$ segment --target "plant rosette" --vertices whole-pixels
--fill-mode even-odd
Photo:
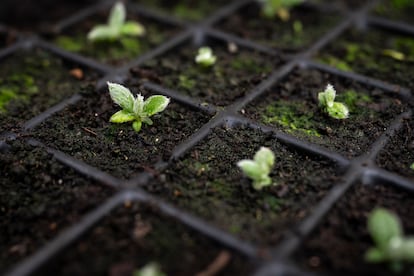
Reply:
[[[335,164],[327,160],[303,154],[296,150],[280,143],[270,134],[265,134],[260,131],[241,126],[229,129],[222,127],[214,129],[209,136],[203,140],[189,152],[174,163],[167,169],[159,173],[159,177],[150,184],[143,186],[143,188],[196,215],[244,240],[255,243],[261,246],[274,246],[282,239],[283,233],[295,227],[313,208],[338,179]],[[240,160],[251,159],[262,145],[274,152],[275,158],[269,177],[273,184],[255,190],[253,182],[243,174],[237,164]],[[301,169],[297,170],[299,165]]]
[[[295,258],[300,265],[311,271],[329,275],[376,275],[380,276],[391,275],[409,275],[414,266],[408,262],[402,262],[399,273],[395,273],[392,263],[386,261],[373,263],[365,258],[370,249],[375,247],[376,243],[371,234],[377,230],[385,234],[387,227],[391,226],[391,220],[386,226],[372,230],[372,218],[368,217],[377,207],[386,208],[399,216],[403,226],[405,235],[412,236],[414,232],[414,201],[412,193],[401,189],[395,188],[388,184],[384,185],[376,183],[369,185],[364,185],[357,183],[333,208],[322,222],[310,236],[308,240],[303,243],[295,253]]]
[[[337,23],[340,17],[336,14],[327,14],[311,8],[298,6],[290,10],[290,15],[288,20],[283,20],[278,17],[270,18],[263,16],[260,3],[254,3],[243,8],[218,23],[218,27],[230,33],[235,34],[243,38],[251,40],[266,46],[276,48],[288,52],[296,52],[301,51],[315,42],[333,26]]]
[[[359,155],[367,151],[374,140],[378,138],[397,116],[407,108],[399,99],[376,88],[370,87],[333,75],[318,70],[296,69],[277,85],[269,90],[264,96],[247,106],[243,111],[245,116],[282,130],[301,139],[307,140],[350,157]],[[347,106],[349,110],[347,118],[339,120],[331,117],[327,111],[319,105],[318,94],[326,88],[327,84],[335,85],[336,95],[335,102],[340,102]]]
[[[196,62],[196,58],[198,55],[199,48],[186,46],[182,46],[169,52],[157,59],[151,60],[140,66],[131,69],[131,75],[139,80],[139,82],[149,81],[177,91],[186,95],[199,99],[202,103],[223,106],[227,105],[242,97],[255,86],[265,79],[275,66],[282,64],[281,60],[276,56],[270,56],[251,50],[240,48],[236,44],[227,45],[222,43],[218,43],[213,46],[209,47],[212,51],[211,55],[216,58],[213,65],[205,66]],[[230,47],[236,47],[236,52],[231,52]]]
[[[168,160],[174,148],[186,139],[201,126],[208,121],[209,117],[203,113],[194,110],[177,102],[172,101],[164,112],[152,116],[153,125],[143,125],[141,130],[137,132],[131,127],[132,123],[116,124],[110,122],[111,116],[119,111],[119,106],[112,101],[108,92],[104,94],[88,91],[82,99],[74,105],[70,106],[48,119],[34,130],[34,136],[49,146],[60,150],[91,165],[122,179],[127,179],[139,173],[149,169],[159,162]],[[148,91],[142,90],[142,94],[146,99],[150,95]],[[139,93],[132,89],[134,95]]]

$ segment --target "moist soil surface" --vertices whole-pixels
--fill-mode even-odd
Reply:
[[[128,13],[127,18],[128,21],[134,21],[138,22],[144,26],[146,31],[144,35],[140,37],[125,36],[112,41],[98,41],[96,42],[88,41],[87,36],[88,32],[95,26],[99,25],[106,24],[108,19],[108,11],[103,12],[99,12],[93,16],[85,19],[63,30],[61,34],[55,36],[47,37],[56,45],[68,51],[77,53],[104,63],[115,66],[120,66],[155,48],[174,35],[178,30],[177,28],[159,23],[159,22],[134,13]]]
[[[109,275],[113,276],[134,275],[133,272],[152,262],[158,263],[165,275],[194,275],[205,270],[224,249],[211,240],[195,232],[147,207],[134,203],[127,203],[122,207],[118,208],[84,236],[81,240],[63,252],[63,254],[54,261],[49,263],[38,275]],[[240,257],[227,251],[232,255],[230,260],[217,275],[248,275],[251,270],[248,262]]]
[[[413,120],[404,120],[402,129],[393,136],[382,151],[380,153],[376,161],[379,167],[383,168],[390,171],[409,178],[414,179],[414,169],[409,167],[414,163],[414,150],[413,133],[414,127]]]
[[[412,24],[414,23],[414,19],[412,15],[414,12],[414,3],[409,3],[409,1],[384,1],[384,2],[378,5],[374,10],[374,14],[377,15],[384,17],[391,20],[400,21],[405,23]],[[398,2],[406,2],[406,4],[399,4],[401,5],[395,4]]]
[[[248,117],[283,130],[299,138],[313,142],[350,157],[359,155],[367,151],[372,144],[390,125],[392,120],[406,108],[398,98],[394,98],[379,89],[363,85],[354,81],[316,70],[296,69],[276,86],[270,89],[265,96],[250,105],[243,111]],[[350,111],[349,118],[340,120],[329,117],[318,104],[318,93],[324,90],[329,82],[335,87],[337,94],[336,101],[346,104]]]
[[[84,98],[74,105],[68,107],[47,120],[34,130],[33,136],[47,145],[62,151],[93,166],[120,178],[127,179],[133,175],[148,169],[158,162],[169,158],[173,149],[187,138],[208,120],[208,116],[172,101],[164,112],[151,117],[154,123],[152,126],[143,124],[140,132],[135,132],[132,127],[132,123],[114,124],[109,122],[110,116],[121,109],[110,100],[109,92],[96,93],[90,90],[89,93],[83,93]],[[146,97],[149,95],[148,91],[142,90],[142,94]],[[132,89],[133,95],[138,94],[139,91]]]
[[[183,20],[187,20],[196,21],[204,19],[216,10],[226,4],[230,3],[232,1],[218,0],[183,0],[179,1],[161,0],[134,0],[134,2],[144,6],[161,12],[165,15],[173,15],[173,16]]]
[[[354,72],[391,83],[403,86],[412,89],[414,88],[414,83],[411,72],[414,59],[414,39],[408,36],[401,35],[396,32],[390,32],[378,29],[369,29],[368,32],[353,30],[347,32],[321,51],[317,59],[341,70]]]
[[[41,149],[32,147],[25,144],[19,140],[12,142],[9,150],[0,154],[0,214],[1,218],[0,227],[0,274],[2,274],[14,264],[33,253],[67,227],[77,222],[89,211],[111,195],[111,190],[75,173],[72,169],[63,166],[52,157]]]
[[[399,274],[392,273],[386,264],[369,264],[364,261],[364,254],[369,248],[375,246],[367,230],[367,218],[370,212],[376,207],[382,207],[394,212],[401,219],[406,236],[414,232],[414,197],[411,193],[389,186],[377,185],[369,186],[357,184],[343,199],[339,201],[317,229],[303,245],[299,247],[295,257],[302,266],[315,272],[322,272],[323,275],[362,275],[366,276],[395,275],[412,275],[413,265],[404,267],[406,270]]]
[[[132,68],[131,75],[141,81],[150,81],[193,97],[200,99],[201,102],[221,106],[225,106],[246,95],[251,89],[257,85],[278,65],[282,63],[279,57],[265,55],[256,51],[240,48],[236,44],[228,45],[221,43],[209,45],[217,59],[216,63],[212,66],[207,68],[195,63],[195,58],[198,51],[198,47],[184,46],[180,47],[155,60],[152,60],[141,66]],[[231,47],[236,47],[236,52],[231,52]]]
[[[290,11],[290,19],[287,21],[283,21],[276,17],[274,19],[266,18],[262,15],[260,5],[255,3],[242,8],[239,12],[232,14],[219,23],[218,27],[230,33],[235,34],[243,38],[251,40],[269,47],[273,47],[288,52],[298,52],[310,46],[315,42],[331,28],[336,24],[341,17],[336,14],[331,12],[327,14],[323,13],[311,8],[299,6]]]
[[[303,154],[278,142],[272,135],[244,127],[240,127],[232,129],[218,128],[213,130],[209,136],[181,159],[176,161],[165,171],[158,175],[158,179],[145,187],[149,192],[154,193],[208,221],[221,228],[245,240],[252,241],[264,246],[275,245],[282,237],[285,231],[293,227],[305,217],[325,194],[338,180],[337,168],[330,162]],[[236,163],[243,159],[252,159],[255,153],[262,146],[269,147],[276,155],[275,165],[270,175],[276,185],[266,187],[259,191],[253,189],[251,181],[243,176]]]
[[[87,70],[75,64],[66,63],[65,61],[49,53],[39,49],[34,49],[30,52],[18,52],[5,58],[2,62],[0,69],[0,132],[6,130],[11,130],[20,127],[26,120],[30,119],[72,95],[80,92],[81,88],[91,83],[98,77],[97,73]],[[80,70],[84,73],[82,79],[78,79],[70,74],[73,69]]]

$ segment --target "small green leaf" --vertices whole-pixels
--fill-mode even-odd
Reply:
[[[121,2],[117,2],[111,9],[108,21],[108,25],[112,27],[116,28],[119,30],[124,23],[126,18],[126,12],[125,5]]]
[[[149,263],[140,269],[135,271],[134,270],[133,276],[166,276],[166,274],[162,272],[158,264],[156,263]]]
[[[137,117],[141,117],[143,115],[144,101],[144,97],[140,94],[139,93],[135,99],[134,98],[133,108],[133,112]]]
[[[336,92],[334,88],[331,84],[328,84],[325,90],[324,91],[319,93],[318,96],[319,102],[321,106],[328,107],[332,107],[336,96]]]
[[[96,26],[89,32],[87,36],[88,40],[92,41],[107,40],[113,40],[119,37],[119,31],[116,29],[106,25],[100,25]]]
[[[333,107],[327,107],[327,111],[330,116],[335,119],[344,119],[348,118],[349,114],[349,109],[342,103],[338,102],[334,102],[332,106]]]
[[[213,55],[213,52],[211,48],[209,47],[202,47],[198,49],[198,53],[196,57],[195,58],[195,62],[205,67],[213,66],[216,61],[217,57]]]
[[[111,116],[110,121],[110,122],[115,123],[123,123],[132,121],[136,119],[134,115],[134,114],[128,112],[124,110],[120,110]]]
[[[137,132],[139,132],[141,130],[142,122],[140,121],[134,121],[132,125],[133,129]]]
[[[379,263],[384,261],[385,259],[386,261],[386,256],[383,251],[382,251],[378,248],[370,248],[365,254],[365,260],[368,262],[375,263]]]
[[[122,25],[120,32],[124,35],[135,36],[142,36],[144,35],[146,31],[144,26],[142,24],[135,22],[129,21]]]
[[[399,220],[397,216],[385,209],[381,208],[376,208],[370,215],[368,219],[368,230],[372,238],[379,249],[383,251],[388,250],[390,240],[394,237],[401,237],[403,234],[402,228]]]
[[[262,174],[261,167],[255,161],[245,159],[247,160],[242,160],[237,163],[237,166],[240,167],[245,175],[253,179],[253,180],[260,179]]]
[[[254,157],[254,161],[256,161],[261,167],[266,168],[269,173],[270,169],[274,164],[275,158],[274,154],[270,149],[265,147],[261,147],[256,153]]]
[[[111,98],[117,104],[123,109],[131,113],[133,113],[134,105],[134,97],[129,89],[119,84],[108,82],[107,82]]]
[[[164,96],[160,95],[153,95],[155,96],[150,96],[144,103],[144,112],[148,117],[160,112],[162,112],[168,105],[170,101],[170,99]]]

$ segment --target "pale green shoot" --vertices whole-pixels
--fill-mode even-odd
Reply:
[[[344,119],[348,118],[349,114],[349,110],[347,106],[344,104],[339,102],[335,102],[336,92],[334,88],[331,84],[328,84],[324,92],[319,92],[318,95],[319,104],[329,116],[335,119]]]
[[[110,122],[115,123],[133,122],[132,127],[137,132],[141,131],[142,123],[152,125],[153,123],[150,117],[164,110],[170,102],[170,99],[161,95],[155,95],[151,96],[146,100],[144,102],[144,97],[140,94],[135,98],[129,89],[119,84],[107,82],[111,98],[115,103],[119,105],[122,109],[111,116]]]
[[[246,159],[238,162],[237,166],[241,168],[241,169],[245,175],[253,180],[253,188],[260,191],[263,187],[271,185],[272,181],[269,175],[274,164],[275,158],[274,153],[270,149],[265,147],[261,147],[255,154],[253,160]]]
[[[403,236],[403,231],[401,223],[399,219],[396,215],[385,209],[381,208],[376,208],[371,213],[368,218],[367,228],[376,246],[371,248],[366,252],[365,257],[366,261],[373,263],[389,262],[391,269],[397,272],[401,270],[403,262],[414,263],[414,237],[407,237]]]
[[[125,5],[121,2],[117,2],[112,8],[106,25],[98,25],[92,28],[92,29],[87,36],[88,40],[94,41],[107,40],[112,41],[117,39],[123,36],[143,36],[145,33],[145,27],[141,24],[137,22],[131,21],[126,21],[126,12]]]
[[[209,67],[215,64],[217,58],[213,53],[212,49],[209,47],[202,47],[198,49],[198,53],[196,57],[195,58],[195,62],[200,65],[204,67]]]
[[[162,272],[158,264],[153,262],[151,263],[150,263],[141,268],[141,269],[134,271],[133,276],[167,276],[166,274]]]
[[[265,17],[269,18],[273,18],[277,16],[283,21],[288,21],[290,18],[290,9],[302,3],[304,1],[302,0],[257,0],[261,3],[262,7],[262,12]]]

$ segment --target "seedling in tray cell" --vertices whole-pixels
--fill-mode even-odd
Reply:
[[[290,14],[289,10],[294,7],[302,3],[304,1],[302,0],[258,0],[259,2],[262,6],[262,12],[265,17],[269,18],[273,18],[277,16],[283,21],[288,21],[290,18]]]
[[[365,257],[366,261],[372,263],[389,262],[390,267],[393,271],[397,272],[402,270],[402,263],[405,262],[414,263],[414,237],[404,237],[401,223],[398,217],[388,210],[381,208],[375,208],[369,216],[367,226],[370,234],[376,246],[371,248],[366,252]]]
[[[245,159],[238,162],[237,164],[242,170],[244,174],[253,180],[253,188],[260,191],[263,187],[268,186],[272,184],[272,180],[269,175],[274,164],[275,158],[274,153],[270,149],[265,147],[261,147],[256,153],[253,160]]]
[[[123,36],[142,36],[145,34],[145,30],[144,26],[137,22],[131,21],[126,21],[126,10],[124,4],[121,2],[117,2],[112,8],[106,25],[97,25],[89,32],[87,36],[89,40],[94,41],[103,41],[101,40],[113,41]]]
[[[349,110],[347,106],[342,103],[334,101],[336,96],[336,92],[334,88],[331,84],[328,84],[325,90],[325,91],[319,93],[318,96],[319,104],[329,116],[335,119],[344,119],[348,118],[349,114]]]
[[[141,131],[142,123],[152,125],[153,123],[150,117],[165,110],[171,99],[161,95],[155,95],[151,96],[146,100],[144,102],[144,97],[140,94],[135,98],[129,89],[119,84],[107,82],[111,98],[115,103],[119,105],[122,109],[111,116],[110,122],[117,123],[133,122],[132,127],[137,132]]]
[[[200,65],[204,67],[210,67],[215,64],[217,57],[213,54],[213,50],[209,47],[202,47],[198,49],[198,53],[196,57],[195,58],[195,62]]]

